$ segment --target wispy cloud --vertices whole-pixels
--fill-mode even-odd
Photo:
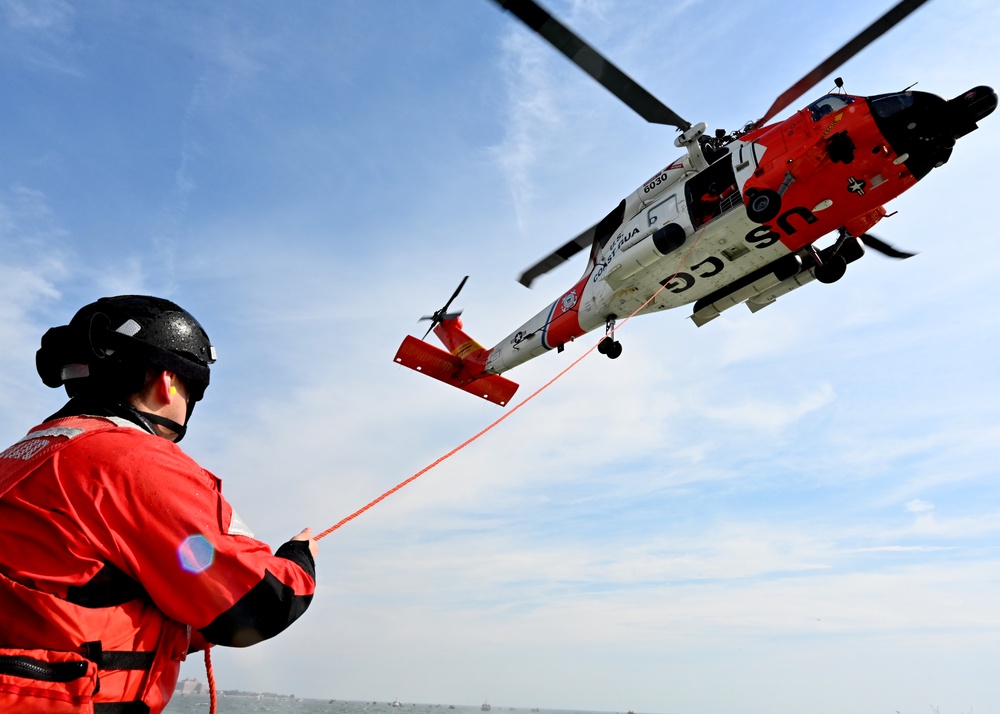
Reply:
[[[35,3],[22,0],[4,0],[0,5],[0,52],[15,56],[26,65],[45,70],[72,75],[83,75],[78,63],[73,57],[75,39],[74,32],[77,12],[71,3],[61,0],[39,0]]]
[[[65,248],[65,232],[55,219],[45,196],[37,191],[20,187],[0,192],[0,282],[0,401],[8,406],[0,416],[0,425],[6,437],[28,428],[24,421],[38,417],[31,414],[34,395],[39,389],[33,359],[47,316],[61,295],[60,286],[70,275],[71,254]]]
[[[526,36],[523,28],[517,27],[508,31],[503,43],[504,51],[503,70],[510,104],[507,114],[508,120],[504,140],[492,150],[493,156],[504,172],[513,195],[515,207],[520,215],[531,203],[534,191],[531,176],[538,163],[550,155],[549,144],[562,124],[562,109],[555,81],[547,70],[550,57],[534,38]]]

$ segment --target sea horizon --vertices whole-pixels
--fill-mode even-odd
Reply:
[[[218,697],[218,714],[249,714],[253,712],[286,712],[290,714],[316,714],[320,712],[331,714],[389,714],[393,712],[400,714],[470,714],[483,711],[483,705],[408,703],[397,700],[385,701],[363,701],[298,697],[293,694],[243,692],[224,694],[220,691]],[[200,693],[182,694],[177,692],[165,710],[165,714],[205,714],[208,710],[210,695]],[[490,714],[498,712],[526,712],[530,714],[637,714],[627,709],[616,711],[560,709],[536,707],[517,707],[489,703]]]

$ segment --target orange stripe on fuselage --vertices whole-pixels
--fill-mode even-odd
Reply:
[[[543,329],[542,342],[547,349],[554,349],[584,334],[585,330],[580,327],[579,320],[579,306],[582,301],[584,288],[590,276],[589,272],[579,282],[553,303],[546,325]]]

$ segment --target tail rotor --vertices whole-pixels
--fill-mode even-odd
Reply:
[[[429,320],[431,323],[422,339],[426,339],[429,334],[437,325],[446,320],[457,318],[463,313],[460,309],[454,312],[448,312],[449,307],[459,294],[467,281],[469,276],[465,276],[444,306],[436,311],[431,315],[422,316],[419,321]]]

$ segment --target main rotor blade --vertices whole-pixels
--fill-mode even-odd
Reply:
[[[567,260],[579,252],[592,246],[595,232],[599,224],[596,224],[555,251],[542,259],[522,273],[518,280],[523,285],[530,288],[534,280]]]
[[[761,126],[795,101],[824,78],[894,26],[928,0],[902,0],[896,5],[812,70],[781,95],[762,118],[756,122],[756,126]]]
[[[905,259],[911,257],[917,254],[900,250],[881,240],[869,234],[865,233],[859,237],[863,244],[889,257],[899,259]]]
[[[582,250],[592,247],[597,241],[603,245],[606,241],[622,224],[627,201],[623,199],[608,215],[570,241],[529,268],[519,278],[519,282],[529,288],[535,278],[549,271]]]
[[[493,0],[499,5],[516,16],[564,55],[647,121],[653,123],[674,126],[683,131],[689,128],[690,124],[666,106],[546,11],[533,0]]]

